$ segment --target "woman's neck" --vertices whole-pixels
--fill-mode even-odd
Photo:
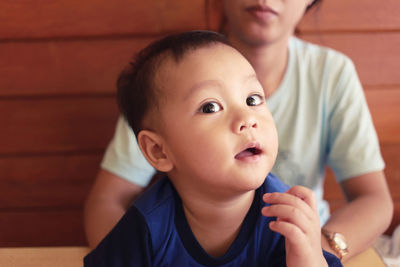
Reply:
[[[212,256],[219,257],[225,254],[232,244],[237,236],[241,228],[241,226],[253,202],[255,191],[253,190],[231,199],[224,201],[218,200],[214,201],[210,198],[198,195],[190,194],[186,199],[185,195],[181,196],[185,215],[188,223],[194,235],[199,243],[206,252]]]
[[[264,89],[267,98],[271,96],[278,88],[285,74],[288,60],[288,49],[289,37],[270,44],[255,46],[249,45],[233,37],[228,36],[229,39],[234,47],[240,51],[252,65],[256,72],[259,80]]]

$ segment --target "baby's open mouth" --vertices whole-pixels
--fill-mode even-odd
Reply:
[[[242,151],[235,156],[235,159],[241,159],[247,157],[249,157],[261,154],[262,152],[263,151],[259,148],[255,146],[254,147],[250,147]]]

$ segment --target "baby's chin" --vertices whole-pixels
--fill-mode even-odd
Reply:
[[[247,190],[255,190],[259,188],[265,181],[267,177],[268,173],[269,172],[264,172],[260,173],[255,173],[249,174],[249,177],[251,178],[246,179],[247,186]]]

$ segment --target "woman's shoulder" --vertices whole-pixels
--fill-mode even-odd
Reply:
[[[306,86],[310,87],[314,86],[316,90],[320,90],[321,86],[325,87],[324,91],[330,90],[330,87],[333,91],[343,81],[354,79],[358,77],[354,63],[348,56],[343,53],[328,47],[312,43],[293,37],[290,41],[289,52],[290,50],[290,59],[292,63],[291,73],[300,77],[304,77],[303,80],[307,80]]]
[[[300,63],[304,66],[305,63],[309,63],[311,68],[313,65],[322,65],[325,67],[342,67],[348,65],[353,65],[352,60],[346,55],[344,53],[323,45],[313,43],[300,39],[296,37],[292,37],[290,41],[289,48],[291,53],[297,58],[299,63]],[[315,67],[321,67],[317,66]]]

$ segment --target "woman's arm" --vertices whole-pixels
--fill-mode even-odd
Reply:
[[[144,188],[128,181],[112,173],[102,169],[100,169],[94,184],[85,203],[84,212],[84,226],[87,239],[90,248],[94,249],[98,244],[116,224],[120,219],[133,201],[142,192]]]
[[[343,234],[349,247],[349,253],[344,257],[343,261],[345,261],[371,246],[378,236],[382,234],[387,228],[392,220],[393,212],[393,204],[383,171],[378,171],[357,176],[342,182],[341,186],[347,199],[347,204],[333,213],[328,221],[323,227],[331,231]],[[326,250],[337,255],[330,247],[326,239],[322,236],[322,247]]]

